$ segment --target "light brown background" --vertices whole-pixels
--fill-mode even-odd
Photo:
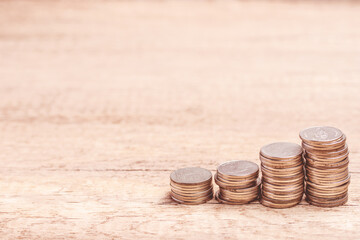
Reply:
[[[181,239],[229,239],[241,237],[245,239],[360,239],[360,4],[356,2],[228,1],[13,1],[0,1],[0,235],[2,239]],[[200,206],[184,206],[173,203],[168,196],[170,171],[183,166],[201,166],[214,171],[219,163],[233,159],[244,159],[259,163],[258,152],[262,145],[276,141],[290,141],[300,143],[298,131],[311,125],[329,125],[338,127],[346,133],[351,151],[351,170],[350,200],[345,206],[329,209],[310,206],[304,201],[294,208],[279,210],[264,207],[257,202],[242,206],[219,205],[215,200]]]

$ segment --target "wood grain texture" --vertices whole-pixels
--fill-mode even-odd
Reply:
[[[356,2],[306,2],[179,1],[11,1],[0,1],[0,233],[2,239],[276,239],[360,239],[360,4]],[[301,129],[312,125],[329,125],[338,127],[346,133],[351,153],[350,171],[352,175],[349,201],[345,206],[328,209],[311,206],[304,201],[294,208],[278,210],[264,207],[257,202],[242,206],[230,206],[219,204],[214,200],[200,206],[185,206],[176,204],[169,199],[169,175],[172,170],[186,166],[201,166],[215,171],[218,164],[231,159],[245,159],[259,163],[258,152],[262,145],[277,141],[301,142],[297,135]]]

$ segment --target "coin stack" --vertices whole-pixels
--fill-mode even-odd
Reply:
[[[304,174],[302,153],[303,153],[302,147],[298,144],[285,142],[277,142],[261,147],[260,154],[262,177],[262,190],[261,203],[265,206],[275,208],[286,208],[296,206],[302,199],[304,188]]]
[[[182,168],[172,172],[170,176],[171,198],[175,201],[182,204],[188,204],[192,205],[205,203],[213,198],[212,173],[208,170],[202,168],[196,167],[190,167],[188,168]]]
[[[350,177],[348,169],[349,159],[348,160],[349,151],[346,142],[346,137],[339,129],[332,127],[313,127],[302,130],[300,136],[305,153],[304,157],[306,161],[306,199],[310,204],[321,207],[333,207],[342,205],[346,203],[348,199],[348,187],[350,183]]]
[[[243,204],[248,203],[258,198],[259,194],[259,189],[260,181],[258,181],[259,168],[257,164],[247,161],[230,161],[220,165],[214,178],[216,183],[219,187],[219,191],[215,195],[216,199],[221,203],[230,204]]]

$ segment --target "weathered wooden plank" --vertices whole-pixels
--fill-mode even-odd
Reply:
[[[2,239],[155,239],[159,238],[174,239],[225,239],[358,239],[360,204],[360,110],[359,77],[360,31],[359,4],[352,2],[265,2],[219,1],[206,2],[180,1],[95,1],[88,2],[60,1],[0,1],[0,233]],[[258,162],[258,151],[262,145],[276,141],[300,142],[297,135],[300,129],[313,125],[330,125],[339,127],[346,133],[351,153],[352,182],[350,186],[350,201],[344,206],[331,209],[317,208],[303,202],[297,207],[280,210],[266,208],[256,202],[245,206],[230,206],[218,204],[214,201],[198,206],[177,205],[168,198],[170,171],[179,167],[198,165],[214,171],[219,163],[236,158]]]
[[[298,206],[288,209],[277,210],[264,207],[257,202],[241,206],[231,206],[220,204],[213,200],[206,204],[195,206],[178,205],[170,200],[168,196],[169,171],[65,171],[59,170],[54,172],[50,171],[24,171],[16,173],[11,172],[5,176],[2,172],[0,180],[0,185],[2,192],[0,199],[0,208],[2,223],[2,229],[7,229],[2,235],[9,238],[20,236],[26,237],[71,238],[127,237],[133,234],[140,237],[150,238],[155,236],[159,237],[180,238],[184,237],[197,238],[206,236],[231,238],[240,237],[247,239],[254,238],[275,238],[292,236],[295,240],[322,234],[322,236],[331,239],[359,236],[357,230],[360,224],[356,215],[360,213],[359,207],[360,203],[360,174],[353,174],[350,189],[350,200],[345,206],[329,209],[310,206],[304,201]],[[188,236],[189,231],[196,235]]]
[[[293,133],[285,132],[282,137],[275,129],[273,137],[270,131],[266,133],[247,133],[243,131],[232,131],[230,126],[225,129],[217,131],[210,131],[206,129],[189,128],[181,129],[168,126],[159,126],[155,129],[148,126],[139,125],[137,129],[125,124],[114,125],[102,124],[65,124],[65,125],[41,123],[26,124],[22,123],[0,123],[2,147],[0,154],[0,159],[11,159],[5,166],[11,168],[37,169],[96,170],[173,170],[180,167],[189,166],[199,166],[214,170],[222,162],[233,159],[241,159],[253,161],[259,164],[258,155],[259,150],[262,145],[276,141],[291,141],[300,143],[297,136],[297,129],[293,129]],[[349,133],[349,146],[351,150],[350,159],[350,172],[360,172],[360,160],[359,141],[360,137],[358,133],[353,134]],[[187,132],[191,132],[190,137]]]

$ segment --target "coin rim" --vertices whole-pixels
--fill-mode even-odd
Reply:
[[[196,185],[206,183],[207,181],[211,181],[213,176],[211,171],[210,171],[207,169],[200,167],[183,167],[185,168],[180,168],[171,172],[170,176],[170,180],[178,184],[187,185]],[[196,169],[194,168],[204,170],[208,173],[210,174],[209,178],[203,181],[195,182],[196,183],[191,183],[179,182],[173,179],[172,175],[176,173],[174,172],[185,169],[191,169],[189,168]]]
[[[313,127],[309,127],[304,129],[300,131],[299,136],[301,139],[302,140],[306,142],[319,142],[323,143],[322,142],[326,143],[335,141],[343,136],[344,134],[341,130],[335,127],[329,126],[311,126]],[[334,130],[339,131],[340,135],[341,136],[337,138],[324,141],[317,140],[313,140],[305,138],[303,135],[305,131],[315,128],[324,128],[324,127],[336,129]]]
[[[236,179],[241,178],[239,179],[250,177],[259,173],[259,168],[258,164],[255,163],[250,161],[244,160],[231,160],[233,161],[228,161],[223,163],[219,165],[217,169],[217,173],[223,176],[227,176],[227,177]],[[251,165],[256,168],[255,169],[255,170],[247,174],[239,175],[228,174],[228,173],[221,171],[221,167],[225,165],[226,164],[239,163],[241,162],[250,165]]]

